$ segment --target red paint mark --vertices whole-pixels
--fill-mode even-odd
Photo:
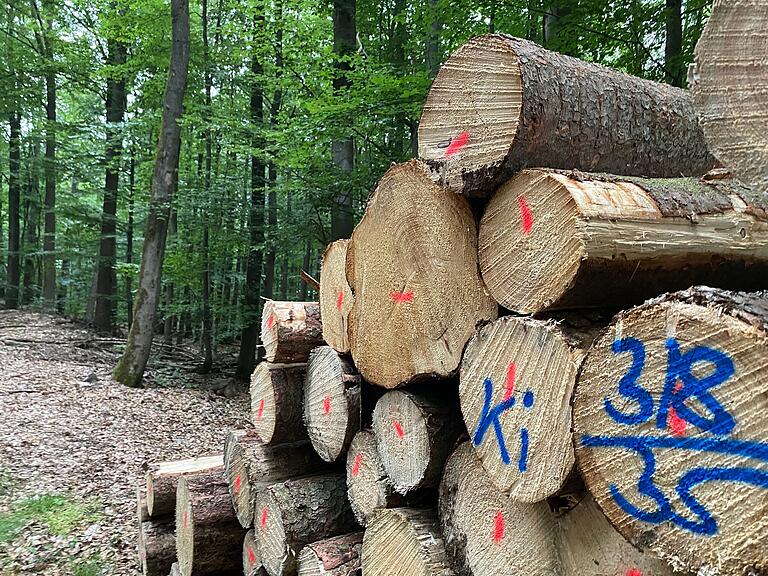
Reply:
[[[505,401],[509,399],[514,393],[515,387],[515,381],[516,365],[514,361],[510,361],[508,365],[507,370],[505,384],[505,392],[503,400]]]
[[[396,420],[392,422],[396,433],[401,440],[404,436],[404,432],[401,425],[399,421]]]
[[[330,414],[331,405],[330,404],[330,396],[326,395],[323,400],[323,409],[324,413],[326,416]]]
[[[359,473],[362,460],[362,455],[363,454],[359,453],[355,456],[354,463],[353,461],[352,473],[353,477],[357,477]]]
[[[257,413],[257,419],[261,419],[263,415],[264,410],[265,400],[262,398],[259,403],[259,407]]]
[[[444,154],[445,157],[449,157],[455,154],[469,142],[470,136],[469,132],[465,131],[456,136],[454,139],[452,139],[450,144],[447,148]]]
[[[248,554],[250,563],[252,564],[256,562],[256,557],[254,552],[251,546],[249,546],[248,549]]]
[[[344,298],[344,295],[343,290],[339,292],[337,299],[336,305],[338,310],[341,311],[342,306]]]
[[[522,221],[522,226],[523,230],[526,235],[530,234],[532,229],[534,220],[532,212],[525,198],[522,195],[518,197],[518,203],[521,215]]]
[[[184,511],[183,516],[183,528],[186,529],[187,527],[187,511]]]
[[[267,323],[267,327],[270,331],[273,327],[275,322],[275,318],[274,314],[271,314],[268,319]]]
[[[502,511],[497,511],[494,517],[494,528],[492,538],[494,543],[498,544],[504,539],[505,533],[505,522],[504,515]]]
[[[390,299],[394,301],[395,303],[412,302],[414,296],[413,291],[402,292],[394,291],[390,291]]]
[[[264,529],[266,525],[268,514],[268,509],[269,508],[265,507],[262,509],[260,523],[261,524],[261,528]]]
[[[669,424],[671,432],[675,436],[681,436],[685,435],[686,429],[686,421],[678,416],[674,408],[670,406],[669,413]],[[678,380],[673,390],[673,394],[679,392],[682,387],[682,382]]]
[[[625,576],[643,576],[642,571],[637,568],[634,567],[629,569],[625,572]]]
[[[234,482],[235,486],[235,491],[239,491],[241,487],[241,476],[239,475],[237,475]]]

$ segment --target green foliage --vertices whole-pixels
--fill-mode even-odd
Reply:
[[[93,522],[99,519],[98,506],[95,502],[83,502],[65,495],[53,494],[47,494],[25,499],[11,505],[9,512],[0,513],[0,542],[12,541],[21,529],[33,522],[44,525],[51,534],[61,536],[68,534],[76,527],[85,522]]]

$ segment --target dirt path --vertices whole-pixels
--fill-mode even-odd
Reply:
[[[173,459],[220,452],[227,429],[244,426],[248,400],[244,394],[229,400],[201,390],[174,388],[135,390],[123,387],[109,379],[116,357],[113,347],[104,348],[92,332],[56,317],[24,312],[0,311],[0,575],[43,573],[53,575],[95,576],[99,574],[136,575],[136,486],[145,461]],[[185,371],[178,371],[183,382]]]

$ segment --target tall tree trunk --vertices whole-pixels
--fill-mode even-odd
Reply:
[[[127,102],[126,97],[126,83],[122,73],[113,71],[107,79],[106,114],[107,128],[105,161],[106,165],[105,186],[102,210],[99,256],[97,264],[96,287],[96,297],[93,322],[96,328],[106,331],[112,331],[116,309],[116,295],[117,283],[115,267],[116,255],[116,218],[118,195],[120,160],[122,148],[122,137],[119,125],[123,122]],[[127,49],[125,44],[115,40],[108,40],[108,65],[119,66],[126,62]]]
[[[190,53],[188,0],[171,0],[172,22],[172,47],[168,77],[164,97],[163,112],[152,184],[152,190],[143,247],[139,288],[135,303],[135,314],[124,353],[114,371],[113,377],[124,385],[139,387],[149,357],[160,291],[162,266],[164,257],[168,222],[173,194],[178,184],[178,167],[181,141],[179,120],[183,111],[183,100],[186,87]]]
[[[263,262],[264,224],[264,205],[265,163],[263,159],[264,139],[262,134],[263,124],[263,67],[259,59],[257,38],[264,25],[264,12],[258,12],[254,17],[253,25],[254,39],[254,53],[251,64],[252,81],[250,99],[250,112],[251,126],[253,133],[250,163],[251,171],[251,190],[250,207],[248,216],[249,246],[246,268],[246,280],[244,288],[244,306],[245,324],[241,336],[241,344],[238,359],[237,376],[242,379],[248,379],[252,373],[255,363],[260,324],[260,313],[261,277]]]
[[[334,196],[331,209],[331,241],[341,238],[347,238],[351,235],[354,223],[352,190],[346,175],[352,172],[354,168],[354,143],[350,133],[347,137],[332,141],[332,155],[335,168],[341,173]],[[346,73],[350,67],[349,63],[346,59],[354,53],[356,42],[356,0],[333,0],[334,52],[338,60],[333,81],[334,90],[338,92],[349,85],[349,80]]]
[[[302,269],[306,271],[310,269],[311,258],[312,242],[309,238],[306,241]],[[300,293],[300,301],[306,301],[308,297],[308,287],[305,282],[301,282]]]
[[[283,251],[282,255],[281,270],[281,276],[280,299],[283,301],[288,300],[289,268],[289,262],[292,255],[290,250],[287,246]],[[292,194],[289,188],[286,195],[286,207],[285,222],[290,223],[292,219]]]
[[[44,3],[45,9],[46,28],[43,35],[48,68],[45,75],[46,91],[46,137],[44,170],[45,180],[45,196],[44,203],[45,209],[43,247],[43,271],[42,292],[44,308],[48,310],[54,310],[56,302],[56,256],[55,247],[56,225],[56,214],[55,210],[56,200],[56,105],[57,91],[53,44],[53,19],[54,1],[46,0]]]
[[[40,212],[39,171],[38,173],[39,151],[37,144],[33,144],[30,148],[28,165],[26,190],[24,203],[25,207],[24,227],[24,266],[22,284],[22,304],[31,304],[38,293],[36,278],[39,262],[39,240],[38,231]]]
[[[427,37],[425,52],[425,59],[429,72],[431,78],[434,78],[438,71],[440,66],[440,32],[442,25],[440,14],[438,10],[438,0],[428,0],[429,17],[431,22]]]
[[[127,264],[133,264],[134,220],[134,202],[135,180],[135,149],[133,145],[131,147],[129,171],[128,202],[128,213],[126,235],[126,255],[125,259]],[[132,273],[129,272],[125,281],[125,297],[128,327],[130,328],[133,320]]]
[[[682,25],[682,0],[666,0],[665,19],[665,31],[666,35],[665,48],[665,81],[673,86],[682,87],[684,78],[682,62],[682,42],[683,38]]]
[[[7,281],[5,299],[6,308],[18,308],[20,291],[20,198],[21,194],[20,173],[21,147],[20,143],[21,129],[21,115],[15,111],[10,113],[9,118],[10,135],[9,140],[9,165],[8,250]]]
[[[568,4],[562,0],[551,0],[544,5],[548,7],[544,18],[544,45],[547,49],[559,52],[568,55],[577,56],[568,41],[567,35],[562,34],[562,30],[564,26],[564,20],[568,18],[573,9]]]
[[[173,332],[174,324],[176,319],[172,311],[174,303],[174,285],[172,281],[166,282],[165,297],[165,310],[163,328],[163,339],[166,344],[171,344],[173,340]],[[176,236],[178,228],[178,219],[176,207],[171,207],[170,218],[167,233],[168,237],[173,238]]]

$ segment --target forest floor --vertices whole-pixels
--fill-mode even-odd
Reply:
[[[247,398],[245,392],[228,399],[210,391],[229,381],[221,374],[204,376],[193,373],[195,350],[176,347],[165,348],[166,355],[153,356],[147,373],[152,388],[131,390],[115,382],[109,377],[123,343],[118,339],[102,338],[82,325],[62,318],[29,312],[0,310],[0,575],[38,574],[75,576],[138,575],[137,547],[136,485],[143,480],[143,466],[149,461],[178,459],[220,452],[228,429],[246,426]]]

